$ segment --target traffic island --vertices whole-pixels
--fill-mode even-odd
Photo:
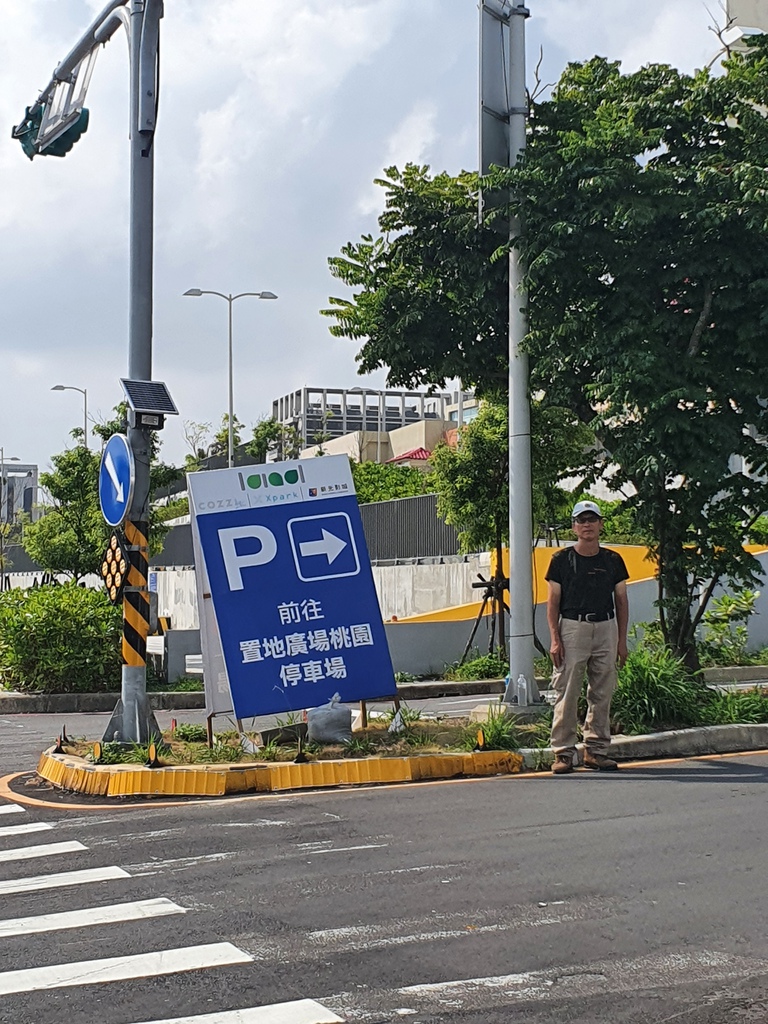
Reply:
[[[57,752],[53,746],[42,753],[37,769],[38,775],[59,789],[92,796],[113,797],[213,797],[247,793],[264,793],[330,787],[384,784],[465,777],[515,774],[522,771],[524,762],[520,754],[507,751],[481,751],[464,753],[428,754],[399,757],[323,760],[301,763],[240,762],[236,764],[178,765],[152,768],[130,764],[98,765],[74,754]]]

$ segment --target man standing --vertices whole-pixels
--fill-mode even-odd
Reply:
[[[578,704],[585,672],[587,676],[587,714],[583,732],[585,747],[583,767],[601,771],[615,771],[619,765],[607,755],[610,744],[610,703],[617,679],[617,662],[623,666],[627,656],[628,603],[626,581],[629,575],[622,557],[616,552],[599,545],[603,521],[599,507],[592,501],[579,501],[572,510],[572,525],[577,538],[576,544],[553,554],[546,576],[548,583],[547,617],[551,640],[550,652],[554,667],[552,685],[557,694],[552,725],[551,744],[556,756],[552,771],[557,775],[573,772],[577,737]]]

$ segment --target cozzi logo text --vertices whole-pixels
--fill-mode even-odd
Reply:
[[[248,502],[244,500],[239,500],[232,498],[222,498],[218,499],[198,502],[196,507],[200,510],[232,509],[241,508],[248,508]]]

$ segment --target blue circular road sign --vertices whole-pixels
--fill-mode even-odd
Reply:
[[[99,472],[99,494],[101,510],[108,525],[115,527],[119,526],[125,518],[132,504],[135,480],[135,467],[133,454],[127,438],[120,433],[111,436],[104,449]]]

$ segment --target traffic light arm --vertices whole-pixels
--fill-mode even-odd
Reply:
[[[123,23],[129,30],[127,15],[124,9],[129,0],[112,0],[55,70],[50,81],[33,105],[27,108],[23,121],[12,129],[12,137],[20,141],[25,152],[31,160],[35,154],[64,155],[87,128],[88,113],[83,106],[99,45],[106,43]]]

